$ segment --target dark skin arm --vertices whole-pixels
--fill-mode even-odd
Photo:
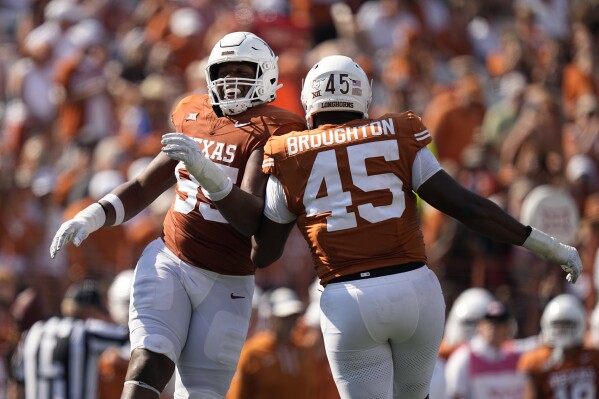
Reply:
[[[418,191],[419,196],[433,207],[458,220],[468,227],[481,234],[492,238],[498,241],[520,246],[527,239],[527,228],[491,201],[468,190],[462,186],[445,172],[442,169],[422,184]],[[260,268],[268,266],[282,255],[285,243],[294,223],[282,224],[274,222],[263,216],[260,228],[254,236],[252,254],[252,260],[256,266]]]
[[[176,183],[176,178],[174,172],[177,162],[172,160],[163,153],[159,153],[139,176],[122,184],[113,190],[113,194],[117,195],[122,202],[125,210],[125,215],[124,222],[132,218],[148,206],[161,194]],[[115,211],[113,206],[105,200],[99,201],[107,211],[105,226],[109,226],[113,224],[115,219]]]
[[[252,236],[257,230],[259,226],[264,206],[264,196],[266,184],[268,180],[268,175],[262,173],[261,168],[263,157],[263,149],[261,148],[256,150],[250,155],[240,187],[233,186],[232,191],[226,197],[219,201],[214,201],[215,205],[221,213],[233,227],[246,236]]]
[[[272,221],[262,214],[261,222],[258,230],[253,237],[251,259],[255,266],[259,268],[263,268],[268,266],[281,257],[287,240],[292,229],[295,224],[295,221],[287,224],[283,224]]]
[[[527,237],[527,227],[508,214],[493,202],[470,191],[463,187],[442,169],[421,185],[417,192],[420,197],[430,205],[461,222],[468,227],[477,232],[498,241],[515,245],[522,245]]]

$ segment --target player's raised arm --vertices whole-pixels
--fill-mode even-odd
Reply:
[[[54,258],[57,252],[69,242],[73,242],[74,246],[79,246],[90,234],[104,226],[116,226],[132,218],[151,203],[161,194],[175,183],[174,170],[176,163],[160,152],[142,173],[137,177],[124,183],[102,198],[81,211],[71,219],[63,223],[54,236],[50,249],[50,256]]]
[[[582,271],[582,263],[577,250],[573,247],[562,243],[554,238],[539,230],[522,224],[491,201],[476,194],[464,188],[445,172],[440,170],[423,183],[418,189],[419,196],[435,208],[458,220],[479,233],[499,241],[522,246],[541,256],[550,262],[561,265],[562,269],[567,273],[567,280],[574,284]]]

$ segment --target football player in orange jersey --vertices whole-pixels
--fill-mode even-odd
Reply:
[[[157,398],[175,371],[175,398],[200,397],[223,398],[235,371],[250,320],[255,268],[250,259],[251,238],[228,223],[213,203],[236,186],[251,193],[242,208],[259,217],[263,208],[263,194],[268,177],[261,172],[262,148],[270,135],[305,129],[305,121],[297,115],[269,104],[274,100],[279,87],[277,58],[269,46],[256,35],[246,32],[235,32],[224,36],[213,48],[205,70],[209,94],[193,94],[179,101],[172,113],[172,122],[177,132],[186,137],[194,148],[211,160],[210,165],[223,172],[214,181],[204,180],[200,185],[189,168],[161,151],[139,177],[125,183],[63,224],[56,233],[50,249],[52,258],[69,240],[78,247],[90,233],[104,226],[117,225],[130,219],[154,201],[162,193],[176,183],[176,194],[166,216],[162,235],[146,247],[135,269],[129,320],[132,353],[121,398]]]
[[[223,213],[237,226],[255,231],[252,258],[257,267],[266,267],[280,256],[292,227],[296,223],[309,245],[320,281],[325,288],[321,298],[321,326],[328,358],[341,398],[427,398],[444,326],[445,305],[438,278],[427,266],[423,239],[419,224],[415,192],[436,208],[459,220],[472,229],[500,241],[523,246],[562,267],[567,273],[567,280],[574,283],[583,269],[577,250],[532,227],[521,224],[492,202],[465,189],[444,171],[426,146],[431,142],[431,136],[419,117],[411,112],[387,114],[375,119],[367,119],[372,94],[369,80],[361,67],[348,57],[330,56],[322,59],[307,74],[301,96],[309,129],[270,138],[264,149],[263,171],[271,175],[266,190],[264,214],[257,228],[246,214],[235,219],[232,211]],[[163,151],[182,161],[198,181],[222,181],[222,173],[185,138],[170,136],[163,139]],[[228,195],[220,195],[216,202],[219,209],[242,205],[240,190],[233,188]],[[211,185],[215,193],[222,192],[223,183]]]
[[[518,368],[529,376],[525,399],[597,398],[599,375],[599,350],[592,348],[586,348],[583,343],[586,327],[586,314],[584,306],[580,299],[571,294],[561,294],[550,301],[546,306],[541,317],[541,345],[537,348],[523,354],[518,362]]]

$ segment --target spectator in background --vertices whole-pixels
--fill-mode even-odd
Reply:
[[[160,138],[162,134],[170,129],[169,118],[170,106],[178,97],[178,90],[162,75],[155,73],[147,76],[137,85],[124,82],[116,88],[115,92],[121,94],[116,100],[118,113],[122,122],[117,133],[119,145],[133,158],[152,157],[160,148]]]
[[[440,93],[433,97],[426,107],[422,119],[427,126],[432,137],[438,160],[445,163],[451,162],[458,166],[462,164],[462,150],[479,139],[475,135],[482,124],[486,107],[484,101],[482,87],[478,77],[474,72],[474,60],[470,57],[466,56],[452,59],[452,70],[456,79],[447,91]]]
[[[357,11],[356,20],[359,29],[358,34],[363,37],[364,49],[371,53],[377,53],[377,57],[385,57],[392,50],[395,37],[407,37],[414,32],[419,32],[422,28],[419,20],[409,8],[408,1],[402,0],[382,0],[380,1],[367,1],[363,3]]]
[[[527,0],[516,0],[516,7],[524,7],[530,10],[531,17],[546,36],[556,39],[565,40],[568,36],[569,32],[568,27],[570,15],[569,0],[549,0],[545,1]]]
[[[486,109],[481,128],[481,139],[482,143],[491,147],[495,156],[498,157],[501,146],[505,137],[517,120],[523,101],[523,96],[526,86],[526,78],[521,72],[510,72],[498,78],[499,92],[499,100]]]
[[[44,7],[44,20],[42,24],[36,27],[29,27],[33,29],[46,29],[48,25],[52,25],[53,29],[58,28],[59,33],[57,41],[54,44],[52,54],[53,62],[60,60],[69,55],[75,50],[74,44],[68,34],[69,30],[80,21],[88,16],[88,10],[86,6],[79,2],[71,0],[49,0]]]
[[[270,328],[256,334],[247,340],[242,351],[236,373],[226,398],[231,399],[261,399],[280,398],[299,399],[314,398],[316,389],[314,369],[315,363],[314,355],[310,349],[302,346],[294,337],[293,333],[298,320],[304,312],[304,305],[292,289],[282,287],[275,290],[269,294],[270,309]]]
[[[565,172],[564,187],[571,195],[576,204],[577,210],[581,216],[584,212],[584,205],[588,196],[598,191],[599,187],[599,182],[597,164],[593,159],[585,155],[575,155],[569,159],[566,165]]]
[[[599,104],[595,94],[582,94],[576,99],[573,112],[573,120],[564,124],[563,139],[564,155],[566,163],[575,155],[589,156],[594,163],[599,162]]]
[[[107,83],[108,77],[105,69],[108,58],[108,51],[104,39],[106,33],[104,28],[96,19],[86,19],[78,23],[67,31],[67,37],[72,43],[75,50],[57,61],[54,68],[54,77],[57,87],[58,118],[55,132],[57,140],[63,145],[67,145],[77,140],[86,143],[94,143],[107,136],[114,130],[113,122],[112,100],[107,90]]]
[[[15,363],[17,368],[15,372],[16,380],[21,384],[18,399],[67,399],[71,398],[96,399],[98,387],[98,360],[102,352],[111,345],[123,345],[128,339],[128,332],[125,327],[112,323],[104,305],[104,298],[98,284],[90,279],[69,286],[61,304],[61,315],[37,322],[24,334]]]
[[[445,367],[447,397],[453,399],[473,399],[499,397],[506,399],[521,399],[524,393],[525,381],[524,374],[517,371],[517,365],[520,354],[514,351],[510,344],[514,331],[514,321],[510,316],[504,304],[499,301],[495,300],[487,304],[484,315],[477,323],[475,335],[464,345],[458,348],[449,358]]]
[[[581,23],[574,23],[571,29],[572,33],[572,49],[571,47],[572,57],[569,63],[563,68],[562,75],[562,105],[564,114],[568,119],[572,119],[576,117],[576,108],[577,102],[581,96],[586,95],[596,96],[599,95],[599,77],[596,72],[597,64],[596,45],[593,37],[588,27]]]
[[[441,344],[439,355],[442,359],[447,360],[454,351],[461,345],[468,342],[472,338],[476,332],[476,325],[484,316],[488,305],[494,300],[493,295],[487,290],[483,288],[469,288],[460,293],[455,300],[451,301],[452,305],[446,319],[444,335]]]
[[[24,142],[29,138],[38,134],[42,135],[49,139],[52,132],[52,123],[56,115],[56,106],[54,97],[53,62],[53,47],[59,37],[58,28],[54,25],[46,25],[27,34],[24,44],[24,56],[11,66],[8,72],[7,83],[7,92],[8,102],[4,119],[2,145],[8,158],[1,162],[11,161],[13,168],[19,160],[13,156],[20,153]]]
[[[508,186],[518,178],[525,177],[533,180],[535,185],[544,184],[557,181],[564,169],[562,142],[562,124],[557,104],[550,91],[543,85],[529,85],[524,95],[524,104],[518,119],[512,128],[506,136],[500,151],[499,178],[502,184]]]
[[[582,303],[578,298],[570,294],[561,294],[550,301],[545,307],[541,320],[541,346],[528,352],[523,353],[518,364],[518,369],[527,375],[526,399],[561,397],[591,397],[595,395],[599,378],[599,350],[584,347],[584,337],[586,330],[586,313]]]

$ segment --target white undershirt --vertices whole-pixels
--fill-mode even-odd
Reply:
[[[284,224],[293,222],[298,216],[289,210],[284,190],[279,180],[271,174],[266,189],[264,213],[266,217],[274,222]],[[421,185],[436,173],[442,169],[435,156],[425,147],[418,151],[414,160],[412,168],[412,190],[417,191]]]

